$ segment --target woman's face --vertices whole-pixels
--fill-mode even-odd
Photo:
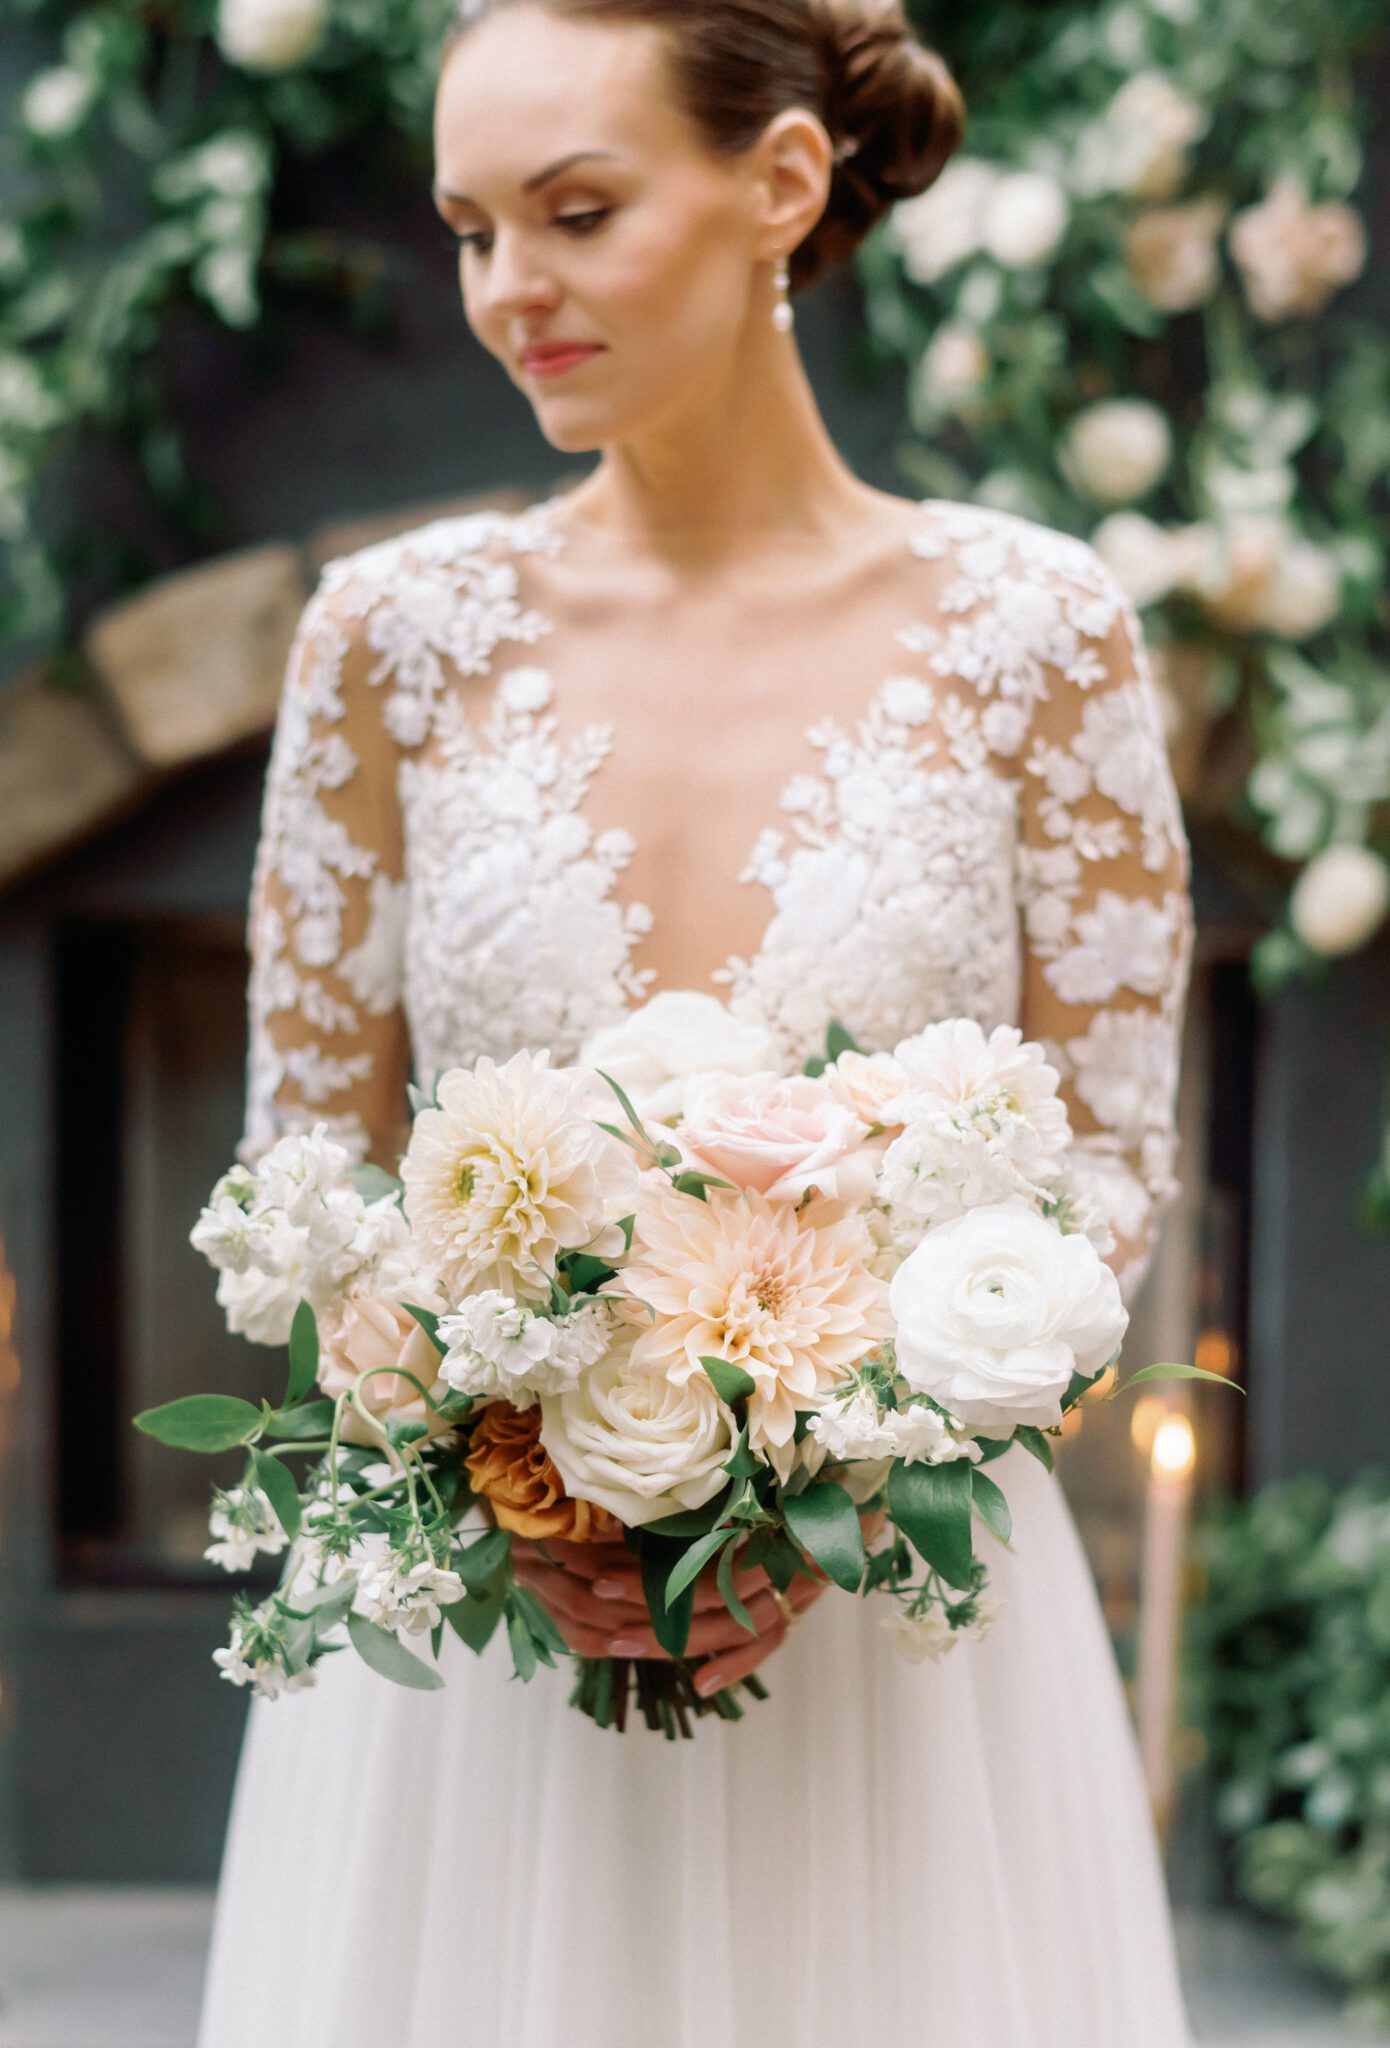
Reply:
[[[436,206],[460,241],[461,284],[468,324],[531,400],[543,432],[555,447],[576,452],[610,444],[660,420],[704,381],[725,374],[751,329],[757,263],[768,255],[759,149],[728,158],[714,154],[672,97],[662,32],[644,23],[581,21],[549,13],[541,4],[517,4],[488,17],[455,45],[442,70],[435,111]]]

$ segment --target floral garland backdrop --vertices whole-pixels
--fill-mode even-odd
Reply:
[[[1092,539],[1140,604],[1179,746],[1190,756],[1186,795],[1271,915],[1253,965],[1264,990],[1368,943],[1390,910],[1390,694],[1381,597],[1390,531],[1390,344],[1342,295],[1366,267],[1367,237],[1358,202],[1372,105],[1363,70],[1379,27],[1379,0],[1128,0],[1040,5],[1014,0],[961,16],[919,6],[920,27],[948,52],[971,106],[967,145],[928,194],[900,205],[862,255],[870,356],[907,374],[908,418],[899,460],[911,488],[1000,505]],[[176,553],[212,544],[218,514],[186,463],[163,355],[170,320],[193,314],[246,336],[328,292],[360,330],[381,331],[401,259],[375,242],[297,223],[282,196],[297,164],[340,150],[412,205],[424,190],[437,52],[454,0],[171,0],[143,5],[0,0],[0,17],[58,54],[24,82],[6,128],[16,197],[0,227],[0,646],[71,653],[83,595],[137,582],[154,567],[93,517],[55,515],[50,481],[76,448],[115,443],[140,479]],[[1390,1131],[1369,1184],[1369,1214],[1390,1219]]]

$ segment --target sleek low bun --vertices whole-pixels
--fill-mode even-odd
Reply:
[[[919,41],[898,0],[812,0],[812,14],[822,68],[822,115],[836,148],[835,170],[825,215],[791,260],[792,283],[804,286],[833,263],[846,259],[894,204],[929,188],[963,139],[966,115],[962,93],[943,59]]]

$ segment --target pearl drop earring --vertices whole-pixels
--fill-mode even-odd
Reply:
[[[772,316],[773,325],[780,332],[790,332],[794,323],[794,312],[788,296],[790,281],[787,260],[784,253],[779,251],[773,277],[774,290],[777,296]]]

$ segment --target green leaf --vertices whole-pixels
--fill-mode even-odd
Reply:
[[[444,1617],[464,1643],[475,1653],[481,1653],[495,1632],[502,1615],[506,1596],[505,1582],[499,1579],[484,1590],[470,1591],[465,1599],[444,1610]]]
[[[973,1504],[988,1528],[995,1534],[1002,1543],[1008,1544],[1011,1537],[1011,1515],[1006,1498],[997,1484],[977,1467],[971,1467],[971,1485]]]
[[[1012,1446],[1014,1439],[1011,1437],[1002,1439],[976,1438],[975,1440],[980,1447],[982,1463],[988,1463],[1005,1454]]]
[[[298,1535],[301,1524],[301,1504],[298,1486],[292,1474],[281,1460],[259,1449],[251,1451],[255,1480],[264,1492],[287,1537],[292,1541]]]
[[[725,1190],[731,1190],[734,1185],[725,1179],[711,1173],[690,1169],[673,1176],[672,1186],[675,1191],[693,1196],[702,1200],[707,1199],[707,1190],[712,1187]]]
[[[704,1535],[723,1519],[730,1502],[730,1490],[725,1490],[699,1509],[681,1511],[645,1525],[642,1535],[663,1540]]]
[[[730,1539],[730,1530],[721,1526],[691,1544],[674,1567],[666,1583],[665,1600],[668,1605],[680,1593],[696,1579],[701,1571],[722,1545]]]
[[[324,1399],[300,1403],[294,1408],[271,1411],[265,1418],[265,1433],[273,1439],[291,1441],[327,1436],[331,1431],[336,1404],[331,1400]]]
[[[559,1263],[568,1280],[572,1295],[594,1292],[608,1279],[614,1276],[616,1269],[607,1261],[592,1254],[574,1253],[562,1259]]]
[[[731,1362],[718,1357],[702,1357],[700,1362],[721,1399],[731,1405],[752,1395],[756,1389],[756,1382],[750,1374]]]
[[[304,1399],[316,1384],[319,1364],[319,1341],[317,1321],[313,1308],[307,1301],[301,1301],[295,1309],[289,1341],[289,1380],[282,1407],[290,1408]]]
[[[848,1591],[857,1591],[863,1575],[865,1556],[862,1531],[856,1507],[845,1488],[832,1480],[813,1486],[801,1494],[783,1499],[783,1512],[794,1539],[835,1583]]]
[[[511,1554],[511,1531],[499,1528],[487,1531],[474,1542],[453,1554],[450,1563],[469,1591],[485,1589],[508,1564]]]
[[[806,1570],[802,1554],[784,1531],[774,1531],[773,1539],[760,1561],[772,1584],[784,1594],[795,1578]]]
[[[765,1469],[764,1462],[749,1448],[747,1424],[740,1433],[733,1455],[722,1468],[735,1479],[744,1479],[754,1477]]]
[[[521,1683],[528,1683],[534,1675],[538,1662],[537,1647],[527,1620],[514,1598],[515,1588],[505,1600],[506,1620],[515,1673]]]
[[[826,1038],[826,1051],[827,1063],[834,1063],[844,1051],[860,1053],[863,1049],[848,1030],[839,1020],[835,1018],[828,1026]]]
[[[295,1605],[308,1611],[313,1619],[316,1637],[323,1637],[346,1618],[356,1592],[356,1579],[351,1575],[342,1580],[319,1587],[309,1594],[296,1596]]]
[[[1051,1446],[1045,1434],[1035,1426],[1023,1425],[1017,1428],[1014,1439],[1050,1472],[1054,1469],[1054,1459]]]
[[[348,1633],[353,1646],[364,1661],[381,1676],[410,1689],[431,1690],[442,1688],[445,1682],[441,1673],[427,1665],[406,1648],[393,1633],[372,1622],[354,1611],[347,1616]]]
[[[758,1631],[749,1611],[737,1592],[734,1579],[734,1546],[731,1542],[721,1553],[717,1570],[717,1586],[728,1610],[735,1620],[751,1635],[756,1635]]]
[[[889,1514],[928,1565],[953,1587],[971,1590],[974,1564],[971,1529],[972,1472],[968,1461],[959,1460],[939,1465],[894,1463],[888,1479]]]
[[[448,1351],[447,1345],[441,1341],[438,1334],[439,1318],[438,1314],[412,1303],[406,1302],[402,1304],[406,1310],[425,1332],[441,1357]]]
[[[186,1397],[143,1411],[133,1418],[134,1426],[168,1446],[211,1454],[221,1452],[249,1442],[262,1426],[261,1410],[236,1397],[210,1394]]]
[[[1146,1367],[1131,1375],[1116,1389],[1116,1393],[1126,1391],[1129,1387],[1145,1381],[1169,1379],[1203,1379],[1228,1387],[1244,1395],[1247,1390],[1237,1382],[1226,1376],[1188,1364],[1164,1363]]]
[[[616,1081],[601,1069],[596,1069],[599,1075],[613,1090],[630,1123],[649,1149],[655,1151],[655,1147],[627,1095]]]
[[[369,1161],[348,1169],[346,1176],[349,1183],[365,1202],[372,1203],[391,1197],[399,1199],[403,1190],[402,1180]]]
[[[512,1590],[512,1597],[530,1626],[533,1639],[548,1652],[557,1652],[563,1655],[570,1654],[568,1646],[548,1610],[529,1588],[517,1584]],[[548,1656],[545,1661],[552,1662]]]
[[[693,1583],[668,1604],[666,1594],[666,1583],[673,1565],[681,1555],[679,1547],[651,1538],[644,1530],[639,1560],[645,1598],[652,1627],[658,1642],[672,1658],[679,1659],[685,1654],[694,1610],[695,1591]]]

